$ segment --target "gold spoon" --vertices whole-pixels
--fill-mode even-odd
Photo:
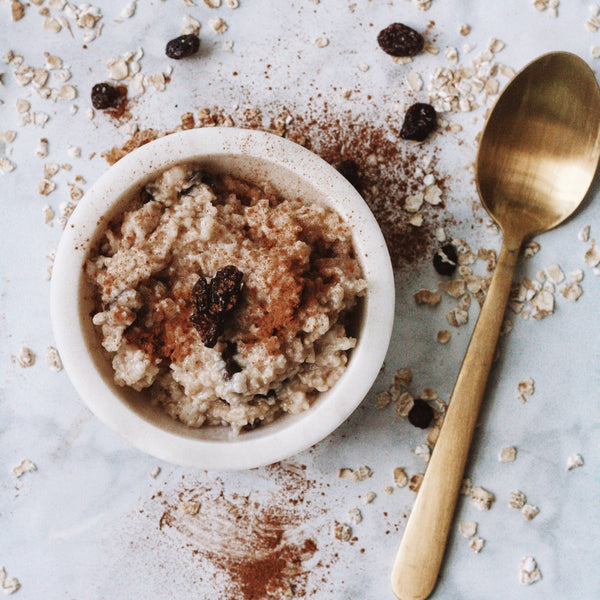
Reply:
[[[520,249],[524,240],[555,227],[575,211],[587,193],[595,174],[600,154],[600,91],[593,72],[583,60],[570,53],[554,52],[540,57],[522,70],[509,84],[498,100],[483,130],[476,162],[477,186],[483,205],[503,231],[503,242],[493,278],[458,376],[441,431],[408,522],[393,568],[391,579],[393,591],[400,600],[423,600],[429,596],[436,584],[479,410],[490,371]]]

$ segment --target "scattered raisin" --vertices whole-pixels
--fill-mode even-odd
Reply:
[[[408,419],[410,423],[416,427],[424,429],[429,427],[434,417],[434,413],[433,409],[425,400],[419,399],[415,399],[414,404],[408,414]]]
[[[113,108],[118,105],[120,96],[119,91],[113,86],[106,82],[102,82],[94,85],[91,92],[91,98],[93,107],[97,109],[102,109]]]
[[[403,139],[417,141],[421,142],[425,140],[429,134],[435,130],[437,126],[437,114],[433,106],[425,103],[415,103],[409,107],[405,115],[400,134]]]
[[[210,302],[209,311],[212,315],[231,311],[237,304],[241,295],[243,273],[233,265],[229,265],[217,271],[210,283]]]
[[[198,52],[200,45],[200,38],[195,34],[191,33],[191,34],[182,35],[169,41],[166,46],[166,55],[170,58],[179,60],[177,59],[188,57]]]
[[[458,254],[454,245],[450,244],[446,244],[437,250],[433,257],[433,265],[436,271],[442,275],[452,275],[456,269],[458,261]]]
[[[359,168],[356,162],[352,160],[348,159],[349,160],[344,160],[337,164],[336,168],[340,174],[342,174],[360,193],[362,186],[359,174]]]
[[[416,55],[422,51],[424,46],[424,38],[420,33],[409,27],[401,23],[393,23],[378,33],[377,41],[383,51],[390,55],[397,57],[411,57]]]

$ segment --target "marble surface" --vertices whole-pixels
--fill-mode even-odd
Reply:
[[[496,37],[506,45],[492,60],[517,70],[541,53],[558,49],[576,52],[597,70],[591,48],[600,44],[600,34],[585,26],[592,13],[587,1],[562,0],[556,18],[525,0],[494,2],[433,0],[428,11],[407,0],[385,2],[240,0],[238,8],[211,8],[202,1],[140,1],[131,18],[119,18],[127,3],[99,2],[102,33],[92,41],[59,2],[27,3],[22,20],[11,22],[10,1],[0,2],[0,50],[23,56],[23,64],[44,68],[46,52],[61,57],[72,78],[52,72],[45,87],[74,86],[76,99],[42,98],[33,83],[21,87],[13,64],[0,63],[0,131],[17,131],[13,142],[0,142],[0,157],[7,157],[16,168],[0,175],[1,226],[0,287],[0,566],[21,584],[14,598],[249,598],[270,589],[277,598],[291,589],[297,598],[393,599],[388,576],[415,494],[407,487],[394,487],[393,470],[402,466],[409,476],[424,471],[426,464],[415,452],[427,435],[395,415],[394,405],[377,410],[374,397],[389,387],[399,367],[413,371],[408,391],[417,397],[429,387],[447,402],[477,314],[478,302],[471,302],[468,324],[450,328],[445,315],[457,302],[445,294],[439,307],[416,306],[412,295],[420,288],[435,289],[439,279],[430,262],[433,231],[442,225],[448,238],[462,238],[473,248],[499,249],[500,240],[477,203],[471,168],[489,97],[469,111],[446,110],[439,133],[419,147],[409,147],[417,160],[435,156],[434,178],[443,184],[443,205],[424,209],[420,236],[412,232],[399,208],[390,219],[384,206],[404,204],[402,187],[386,187],[387,165],[372,144],[399,147],[398,168],[407,150],[396,129],[406,104],[428,98],[427,88],[438,67],[457,67],[443,54],[447,46],[457,48],[459,64],[470,65]],[[130,139],[134,127],[173,131],[187,111],[196,115],[204,107],[217,107],[241,126],[259,118],[267,129],[285,112],[289,133],[303,134],[317,150],[337,136],[372,175],[374,153],[383,178],[375,212],[392,231],[405,231],[410,240],[430,239],[420,252],[398,240],[396,323],[386,364],[371,392],[345,425],[315,447],[278,465],[239,473],[207,473],[165,464],[135,450],[105,427],[81,404],[64,371],[54,373],[45,362],[45,350],[54,344],[49,316],[48,256],[59,242],[70,184],[84,191],[108,166],[101,153]],[[461,498],[435,598],[468,600],[596,598],[600,597],[599,434],[598,304],[600,280],[583,258],[600,226],[600,193],[595,183],[583,208],[571,221],[537,239],[541,250],[518,265],[519,282],[557,263],[567,275],[581,268],[583,295],[574,303],[555,293],[555,312],[542,320],[506,313],[514,326],[501,340],[466,472],[473,482],[493,492],[496,500],[489,511],[479,512],[466,497]],[[145,94],[136,96],[128,78],[130,119],[88,114],[91,85],[109,78],[106,61],[143,47],[142,74],[167,73],[163,92],[147,82]],[[377,32],[397,20],[423,31],[440,54],[423,53],[410,64],[397,64],[376,46]],[[165,42],[180,32],[186,14],[201,22],[201,56],[174,64],[164,56]],[[519,489],[541,512],[530,522],[507,504],[510,491]],[[524,556],[535,557],[543,578],[529,586],[519,584],[519,564]],[[476,521],[485,546],[476,554],[458,531],[458,521]],[[51,177],[57,188],[45,198],[36,191],[46,163],[71,164]],[[17,112],[17,99],[30,102],[29,114],[44,113],[50,118],[42,128]],[[339,468],[371,467],[371,476],[358,482],[338,477]],[[518,400],[518,382],[532,377],[536,389],[524,404]],[[44,28],[44,9],[70,26],[56,33]],[[16,358],[24,346],[34,351],[36,363],[23,369]],[[412,92],[405,79],[412,70],[421,74],[425,89]],[[331,534],[336,524],[351,525],[352,539],[343,542]],[[510,444],[518,449],[515,462],[499,462],[499,451]],[[17,478],[12,470],[27,458],[38,468]],[[221,35],[212,30],[210,19],[221,17],[229,27]],[[440,329],[452,330],[451,342],[441,346],[434,337]],[[567,471],[568,457],[581,454],[585,465]],[[365,135],[343,136],[355,123],[366,124]],[[199,513],[186,515],[182,501],[199,501]],[[41,137],[49,140],[48,157],[35,156]],[[43,221],[46,204],[56,212],[49,225]],[[590,224],[590,241],[580,241],[579,233]],[[360,509],[362,522],[352,522],[352,508]],[[479,259],[472,268],[485,274],[485,262]],[[371,504],[362,503],[368,491],[377,494]],[[459,33],[462,23],[472,26],[467,37]],[[422,179],[412,163],[407,175]],[[259,107],[258,118],[247,111]]]

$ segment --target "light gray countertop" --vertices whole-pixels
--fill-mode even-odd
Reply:
[[[585,24],[595,14],[586,1],[562,0],[556,19],[527,0],[496,2],[433,0],[427,11],[410,1],[282,0],[240,0],[238,8],[211,8],[202,0],[139,1],[131,18],[118,19],[126,3],[99,2],[102,31],[93,41],[61,2],[28,3],[22,20],[11,22],[11,2],[0,2],[0,52],[21,55],[24,64],[44,71],[47,53],[62,58],[64,70],[52,70],[43,88],[74,87],[76,99],[42,98],[35,83],[19,84],[17,62],[0,62],[0,132],[16,131],[14,140],[0,143],[0,152],[15,168],[0,175],[1,228],[0,287],[0,566],[20,583],[15,599],[250,598],[269,582],[275,597],[283,597],[288,581],[296,598],[393,599],[388,576],[415,493],[394,485],[393,470],[401,466],[410,477],[427,466],[414,450],[426,442],[426,434],[395,414],[394,404],[377,409],[375,396],[388,389],[398,368],[412,370],[408,391],[417,398],[429,387],[447,402],[479,308],[474,297],[466,324],[452,328],[445,317],[458,301],[444,293],[438,307],[416,305],[412,295],[419,289],[435,289],[440,279],[430,263],[438,227],[473,249],[499,249],[501,240],[478,203],[471,166],[476,154],[476,138],[495,93],[481,99],[476,78],[507,83],[505,66],[517,71],[544,51],[571,50],[597,69],[591,48],[600,45],[600,34]],[[369,199],[398,255],[396,322],[385,366],[370,394],[345,424],[310,450],[274,466],[238,473],[209,473],[163,463],[134,449],[98,421],[79,400],[64,371],[54,372],[46,363],[45,350],[54,344],[50,321],[48,268],[62,231],[61,219],[73,188],[84,190],[109,167],[102,153],[129,140],[136,128],[172,131],[187,111],[196,117],[206,107],[242,126],[258,121],[271,130],[280,115],[290,138],[302,136],[329,161],[352,156],[367,175]],[[600,201],[596,184],[582,210],[563,226],[538,238],[540,251],[520,262],[516,280],[534,279],[549,266],[558,264],[566,276],[581,268],[583,293],[576,302],[564,298],[556,287],[554,313],[540,320],[507,312],[513,328],[502,336],[467,470],[470,480],[496,495],[490,511],[479,511],[466,497],[461,498],[435,598],[452,600],[567,599],[591,600],[600,597],[599,356],[598,352],[600,279],[583,257],[600,230]],[[161,92],[147,78],[144,93],[136,96],[134,79],[127,78],[130,118],[114,119],[98,111],[89,119],[91,85],[109,79],[106,61],[142,48],[141,73],[165,88]],[[463,74],[456,95],[464,104],[445,107],[439,131],[421,146],[410,145],[396,136],[406,104],[427,100],[433,80],[450,72]],[[427,52],[399,65],[377,47],[377,32],[396,20],[422,31],[439,53]],[[423,165],[433,158],[429,171],[442,190],[443,205],[425,207],[418,233],[403,206],[412,181],[423,188]],[[165,42],[179,34],[187,14],[200,22],[201,56],[175,63],[164,56]],[[540,513],[529,521],[508,505],[509,493],[520,489]],[[543,578],[529,586],[519,583],[519,564],[525,556],[534,556]],[[458,521],[476,521],[485,546],[477,554],[458,530]],[[44,197],[37,189],[47,163],[70,166],[49,177],[57,188]],[[370,467],[370,476],[358,482],[338,477],[340,468]],[[35,364],[23,369],[16,360],[23,347],[35,353]],[[338,540],[331,531],[344,522],[353,528],[350,541]],[[535,393],[519,401],[518,384],[531,377]],[[499,462],[499,451],[506,446],[517,447],[515,462]],[[412,72],[420,74],[424,89],[412,91],[405,78]],[[12,471],[25,458],[37,467],[17,478]],[[198,499],[201,511],[185,515],[181,502]],[[438,330],[451,330],[451,341],[443,346],[435,340]],[[222,17],[228,30],[218,35],[209,23]],[[584,465],[567,471],[568,457],[583,456]],[[64,25],[59,33],[43,28],[49,17]],[[485,54],[493,38],[506,44],[497,53]],[[48,156],[35,155],[41,138],[48,139]],[[480,258],[471,266],[477,274],[486,274],[486,262]],[[474,60],[484,64],[479,73],[464,71]],[[444,53],[448,46],[458,51],[457,63]],[[589,241],[580,240],[584,227],[591,226]],[[353,508],[359,508],[363,521],[353,522]],[[459,33],[463,23],[472,27],[467,36]],[[45,205],[55,212],[45,224]],[[369,504],[363,502],[369,491],[377,495]]]

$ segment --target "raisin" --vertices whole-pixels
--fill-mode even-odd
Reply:
[[[408,419],[410,423],[416,427],[424,429],[428,428],[433,420],[434,414],[433,408],[424,400],[420,399],[415,399],[414,404],[408,414]]]
[[[416,55],[422,51],[424,46],[424,38],[420,33],[409,27],[401,23],[393,23],[378,33],[377,41],[382,50],[388,54],[397,57],[411,57]]]
[[[222,322],[220,319],[206,313],[199,313],[195,312],[190,316],[190,320],[197,330],[204,345],[208,348],[213,348],[216,344],[220,335],[222,334]]]
[[[193,173],[188,179],[185,186],[181,189],[181,194],[187,194],[191,190],[197,185],[201,183],[208,185],[216,194],[216,180],[214,176],[207,171],[202,170],[198,170]]]
[[[205,313],[208,311],[209,303],[209,286],[204,277],[201,275],[192,288],[191,297],[196,312],[201,313]]]
[[[233,265],[229,265],[217,271],[210,283],[210,302],[209,311],[212,315],[231,311],[237,304],[241,295],[243,273]]]
[[[241,365],[236,361],[234,357],[237,352],[237,345],[233,342],[227,342],[226,347],[221,354],[222,358],[225,363],[225,369],[227,378],[230,379],[234,374],[242,371]]]
[[[148,191],[147,187],[143,187],[140,193],[140,197],[141,201],[145,204],[154,200],[153,194],[149,191]]]
[[[359,174],[359,168],[356,162],[352,160],[344,160],[336,165],[336,168],[340,174],[341,174],[360,192],[362,185]]]
[[[170,58],[179,60],[177,59],[188,57],[198,52],[200,45],[200,38],[194,33],[190,34],[182,35],[169,41],[166,46],[166,55]]]
[[[446,244],[437,250],[433,257],[433,266],[438,273],[442,275],[452,275],[456,270],[458,259],[458,254],[456,248],[451,244]]]
[[[241,428],[245,431],[251,431],[255,429],[261,425],[262,424],[262,420],[258,418],[255,418],[254,420],[248,423]]]
[[[192,288],[191,297],[194,310],[189,319],[198,331],[204,345],[210,348],[214,347],[224,330],[224,320],[226,316],[238,303],[241,296],[243,273],[233,265],[229,265],[217,271],[210,283],[201,275]]]
[[[119,102],[120,95],[117,89],[108,83],[104,82],[93,85],[91,93],[92,106],[97,109],[102,109],[113,108],[117,106]]]
[[[437,126],[437,114],[433,106],[425,103],[415,103],[409,107],[405,115],[400,134],[403,139],[417,141],[421,142],[425,140],[429,134],[435,130]]]

